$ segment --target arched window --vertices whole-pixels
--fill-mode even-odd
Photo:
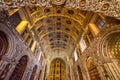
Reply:
[[[19,62],[16,66],[9,80],[21,80],[25,71],[25,69],[27,65],[28,57],[27,56],[23,56],[19,61]]]
[[[35,68],[34,66],[33,71],[31,75],[30,80],[34,80],[36,75],[37,67],[37,65],[35,65]]]
[[[101,80],[99,75],[98,70],[94,63],[93,59],[90,57],[87,59],[87,66],[90,77],[91,80]]]
[[[5,32],[4,34],[1,30],[0,33],[0,59],[1,61],[3,54],[4,56],[7,51],[8,49],[8,40],[5,34]]]
[[[49,76],[48,74],[47,80],[66,80],[66,66],[64,61],[60,59],[56,59],[54,60],[53,60],[51,64],[50,69]]]
[[[81,70],[79,66],[77,66],[78,70],[79,80],[83,80],[83,78]]]

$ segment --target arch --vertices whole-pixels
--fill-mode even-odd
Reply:
[[[35,78],[36,73],[37,69],[37,65],[35,65],[32,72],[30,79],[30,80],[34,80]]]
[[[79,78],[79,80],[83,80],[83,78],[80,66],[77,66]]]
[[[5,33],[1,31],[0,32],[0,61],[2,59],[3,55],[5,55],[8,49],[8,45],[9,45],[7,37]]]
[[[7,25],[6,25],[2,23],[0,23],[0,32],[4,33],[6,36],[8,44],[8,47],[5,54],[6,56],[10,55],[8,56],[11,57],[15,54],[16,42],[15,43],[16,40],[13,33],[12,32]],[[9,33],[9,34],[8,35],[8,33]]]
[[[107,52],[108,52],[108,56],[111,58],[118,58],[120,61],[120,54],[119,56],[120,50],[120,32],[116,33],[111,34],[107,41],[108,41]]]
[[[112,26],[109,26],[112,28],[109,28],[109,29],[105,27],[103,31],[101,31],[99,36],[98,39],[98,46],[97,44],[98,51],[98,55],[101,56],[105,57],[109,57],[107,50],[108,42],[112,35],[116,33],[119,33],[120,31],[120,25],[116,25]]]
[[[65,62],[61,59],[57,58],[55,59],[51,62],[51,64],[49,74],[46,80],[66,80],[66,67]]]
[[[119,55],[120,51],[120,30],[118,25],[117,27],[119,28],[115,28],[112,32],[111,29],[108,34],[106,33],[103,38],[104,38],[103,41],[100,42],[102,43],[100,47],[103,52],[102,52],[104,57],[106,57],[110,60],[109,61],[105,61],[105,64],[103,66],[104,71],[106,75],[106,78],[115,80],[119,80],[120,78],[120,76],[116,76],[116,75],[120,75],[120,71],[119,68],[120,70],[120,65],[117,64],[120,62],[120,53]]]
[[[9,80],[21,80],[25,71],[27,65],[28,59],[28,57],[26,55],[24,56],[20,59],[13,72]]]
[[[98,70],[95,64],[94,63],[93,58],[89,57],[88,57],[87,62],[87,66],[89,74],[91,80],[101,80],[99,75]]]

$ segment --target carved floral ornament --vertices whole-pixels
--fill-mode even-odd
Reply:
[[[14,8],[18,7],[27,6],[33,6],[33,5],[41,7],[45,6],[46,7],[52,7],[54,5],[59,6],[63,6],[69,8],[74,8],[90,11],[97,12],[101,12],[109,16],[110,16],[120,19],[120,1],[118,0],[0,0],[0,7],[6,9]]]

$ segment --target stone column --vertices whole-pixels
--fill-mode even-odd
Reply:
[[[10,62],[10,60],[5,54],[2,58],[2,60],[0,62],[0,75],[1,73],[9,62]]]
[[[11,62],[11,67],[6,76],[5,80],[9,80],[9,79],[12,75],[13,72],[15,68],[18,63],[17,61],[15,62]]]
[[[103,68],[104,63],[104,59],[98,59],[100,60],[96,60],[96,65],[100,76],[101,80],[107,80],[105,76],[106,74]],[[101,60],[102,60],[102,61],[101,62]]]
[[[70,67],[70,76],[71,80],[75,80],[73,78],[74,74],[73,69],[73,62],[71,58],[70,60],[70,64],[71,62]]]
[[[40,80],[44,80],[45,78],[45,72],[46,66],[45,64],[41,73],[41,77]]]
[[[103,66],[99,64],[98,66],[97,64],[97,67],[101,80],[107,80],[104,75],[105,75],[104,71],[102,67]]]
[[[81,63],[82,64],[81,67],[81,71],[83,75],[83,79],[86,80],[90,80],[89,72],[85,61],[84,62],[84,58]]]
[[[82,67],[81,70],[83,77],[84,80],[90,80],[89,72],[88,71],[86,67]]]
[[[40,75],[39,77],[40,73],[41,70],[39,69],[36,73],[36,79],[34,80],[39,80],[39,79]]]
[[[67,80],[71,80],[70,75],[70,66],[67,60],[66,62],[66,75],[67,73],[66,78]]]
[[[33,70],[31,66],[25,68],[27,69],[25,70],[24,73],[22,80],[30,80],[31,75]]]
[[[77,80],[77,75],[76,70],[74,65],[73,71],[74,73],[74,80]]]

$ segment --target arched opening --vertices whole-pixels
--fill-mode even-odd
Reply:
[[[93,59],[90,57],[87,59],[87,66],[89,74],[91,80],[101,80],[99,75],[98,70],[94,63]]]
[[[9,80],[21,80],[25,71],[25,69],[27,65],[28,57],[27,56],[23,56],[19,61],[19,62],[16,66]]]
[[[49,76],[48,74],[47,80],[66,80],[66,66],[64,61],[60,59],[56,58],[58,59],[53,60],[51,64],[50,69]]]
[[[3,54],[4,56],[7,51],[8,49],[8,38],[7,40],[6,34],[1,31],[0,32],[0,59],[1,61]]]
[[[103,66],[104,72],[105,72],[105,76],[107,80],[120,80],[120,75],[119,77],[120,73],[120,65],[117,64],[120,64],[120,32],[117,32],[113,33],[107,36],[105,42],[102,44],[106,47],[103,48],[104,52],[104,55],[112,60],[110,62],[106,62]]]
[[[31,75],[30,80],[34,80],[35,78],[36,73],[37,69],[37,65],[35,65],[35,68],[34,66],[33,71]]]
[[[116,58],[120,60],[120,53],[119,55],[120,51],[120,33],[116,33],[112,34],[108,42],[108,47],[107,47],[110,58]]]
[[[83,80],[83,78],[81,70],[79,66],[77,66],[78,70],[79,80]]]

